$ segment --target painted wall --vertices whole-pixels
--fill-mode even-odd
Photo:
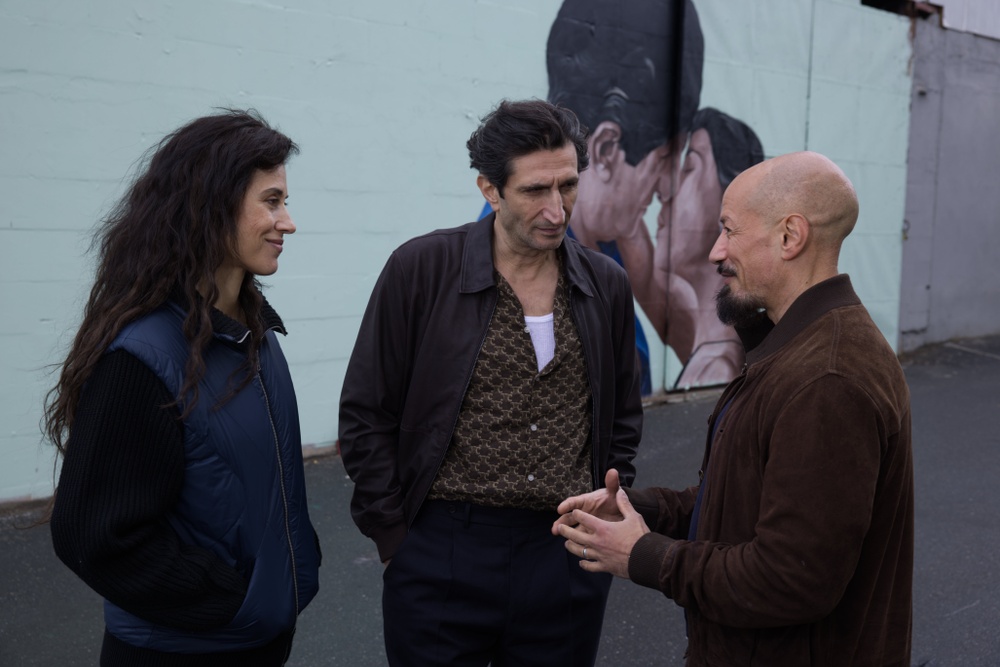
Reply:
[[[722,284],[706,260],[718,228],[719,181],[688,187],[696,146],[698,122],[685,120],[688,97],[693,96],[699,113],[711,110],[741,127],[770,156],[801,150],[818,150],[835,160],[853,181],[861,199],[861,219],[843,252],[841,269],[853,275],[856,288],[890,343],[896,343],[909,90],[907,20],[848,0],[778,0],[749,3],[696,0],[692,11],[683,10],[680,2],[651,1],[621,4],[591,0],[567,1],[550,38],[550,98],[576,109],[595,130],[590,145],[594,170],[607,174],[599,180],[586,173],[580,183],[581,198],[570,224],[580,241],[619,259],[628,272],[639,305],[640,343],[648,344],[652,390],[684,389],[726,382],[739,372],[743,358],[734,331],[717,325],[713,295]],[[628,130],[653,124],[646,111],[667,105],[657,87],[678,87],[662,114],[664,128],[630,158]],[[651,189],[634,185],[655,168],[664,172],[645,211],[645,230],[638,230],[626,219],[632,212],[622,193],[638,198]],[[682,64],[648,46],[648,35],[676,34],[683,23]],[[670,149],[663,167],[650,166],[655,145]],[[672,162],[678,173],[672,195],[663,192]],[[621,134],[621,141],[603,140],[600,133]],[[583,197],[588,186],[601,193],[598,197]],[[715,199],[716,211],[706,216],[710,197]],[[693,211],[707,237],[690,220]],[[701,87],[691,92],[689,82],[700,79]],[[718,136],[709,152],[718,158]],[[724,139],[739,144],[742,138],[730,135]],[[637,167],[631,171],[622,165],[625,160]]]
[[[312,448],[332,445],[336,432],[336,408],[344,369],[371,286],[392,248],[417,233],[474,219],[482,205],[463,145],[481,116],[501,97],[546,97],[545,38],[561,3],[556,0],[384,0],[346,3],[294,0],[281,7],[250,0],[131,1],[5,0],[0,6],[0,185],[6,196],[0,216],[0,422],[0,501],[48,496],[52,489],[53,455],[39,434],[42,398],[55,379],[45,370],[62,359],[85,301],[94,265],[86,250],[93,225],[123,191],[132,165],[165,133],[217,106],[254,107],[303,147],[288,167],[290,203],[299,231],[287,241],[279,273],[269,279],[268,297],[284,318],[291,334],[282,342],[297,386],[305,443]],[[830,154],[854,180],[862,200],[862,220],[845,250],[843,263],[889,341],[897,340],[899,265],[909,95],[907,22],[899,17],[861,7],[856,0],[761,0],[751,3],[695,0],[706,37],[703,101],[748,122],[757,132],[768,155],[809,148]],[[670,351],[654,345],[654,361],[667,377]]]
[[[760,139],[767,157],[805,149],[823,152],[842,167],[857,189],[862,209],[858,224],[844,245],[840,269],[851,274],[858,293],[891,345],[897,343],[902,214],[905,197],[906,148],[910,89],[908,23],[905,18],[863,6],[850,0],[774,0],[766,2],[733,3],[722,0],[695,0],[705,36],[705,58],[701,106],[713,106],[749,124]],[[653,348],[654,364],[662,364],[664,381],[677,376],[683,366],[669,348]]]
[[[1000,39],[1000,5],[994,0],[932,0],[932,4],[940,6],[943,10],[941,20],[944,27],[957,31],[971,33],[996,39]]]
[[[279,272],[268,280],[268,295],[291,332],[282,342],[298,389],[304,440],[308,446],[330,446],[336,438],[336,408],[344,370],[371,286],[392,248],[416,233],[473,219],[481,205],[464,144],[482,114],[501,96],[525,97],[545,94],[544,44],[557,5],[538,1],[394,0],[343,3],[297,0],[284,7],[257,1],[219,0],[137,1],[5,0],[0,6],[0,185],[8,200],[0,210],[0,290],[4,315],[0,322],[0,500],[48,496],[52,488],[52,448],[39,440],[42,397],[54,380],[44,368],[60,361],[71,340],[92,276],[92,256],[85,253],[94,224],[124,190],[126,174],[144,151],[175,127],[218,106],[253,107],[299,143],[303,152],[288,165],[290,204],[299,231],[287,241]]]
[[[1000,160],[1000,41],[942,28],[932,19],[915,23],[914,62],[905,235],[900,318],[902,350],[912,350],[924,344],[962,337],[985,335],[1000,331],[1000,276],[995,257],[1000,240],[1000,191],[997,187],[997,170]]]
[[[815,150],[833,159],[854,183],[861,204],[858,225],[843,247],[840,270],[851,274],[856,290],[889,342],[895,346],[898,340],[899,277],[901,269],[901,234],[906,181],[906,153],[910,88],[908,19],[866,7],[852,0],[776,0],[765,2],[696,1],[706,32],[706,56],[702,102],[729,112],[754,127],[768,157],[799,150]]]

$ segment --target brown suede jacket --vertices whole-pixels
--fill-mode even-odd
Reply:
[[[686,540],[698,488],[627,490],[630,498],[653,532],[642,537],[630,553],[629,574],[634,582],[658,589],[687,610],[689,640],[687,665],[876,666],[910,666],[913,545],[913,491],[909,391],[898,360],[854,292],[848,277],[840,274],[803,292],[773,329],[767,320],[757,331],[740,331],[748,350],[745,371],[727,387],[709,421],[710,427],[725,404],[732,401],[713,440],[708,440],[703,468],[705,485],[695,541]]]

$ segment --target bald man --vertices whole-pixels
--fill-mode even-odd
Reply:
[[[689,642],[687,665],[910,666],[913,541],[913,488],[909,392],[898,360],[853,290],[849,277],[837,270],[840,247],[858,219],[858,201],[852,184],[833,161],[806,151],[765,161],[740,174],[725,191],[721,212],[722,231],[709,256],[726,282],[716,298],[719,318],[736,326],[747,353],[743,372],[725,388],[711,417],[699,486],[680,491],[661,488],[620,491],[613,471],[607,475],[606,489],[563,501],[554,528],[587,571],[607,572],[659,590],[686,610]]]

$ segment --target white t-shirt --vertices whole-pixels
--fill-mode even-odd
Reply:
[[[540,372],[554,357],[555,346],[554,329],[554,313],[541,316],[525,316],[525,321],[530,333],[531,339],[535,350],[538,369]]]

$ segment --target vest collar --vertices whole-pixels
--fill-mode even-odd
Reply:
[[[244,343],[250,335],[250,330],[241,323],[229,317],[214,307],[210,309],[210,320],[214,336],[219,339],[238,344]],[[265,331],[275,331],[287,336],[287,331],[280,317],[265,298],[261,295],[263,301],[260,318]],[[175,288],[168,299],[182,312],[186,314],[189,309],[189,303],[181,288]],[[200,294],[197,299],[201,299]]]

